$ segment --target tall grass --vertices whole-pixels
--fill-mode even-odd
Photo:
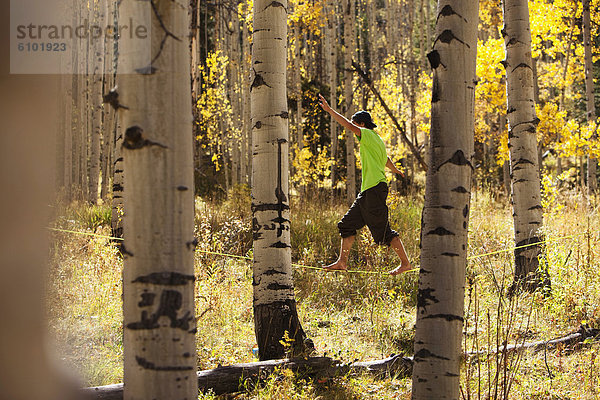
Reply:
[[[506,296],[514,268],[510,249],[513,245],[511,209],[497,202],[493,193],[479,192],[473,198],[470,221],[465,308],[464,347],[466,351],[493,350],[499,345],[551,339],[574,330],[581,324],[600,328],[600,279],[597,271],[600,233],[597,209],[575,194],[559,193],[552,201],[563,206],[559,211],[549,208],[545,216],[546,252],[545,262],[553,282],[550,296],[523,294],[510,298]],[[351,253],[350,269],[376,273],[328,273],[299,266],[294,269],[297,303],[303,326],[315,343],[318,354],[331,356],[345,362],[387,357],[392,353],[411,354],[414,331],[415,297],[418,276],[414,272],[395,277],[386,274],[399,262],[395,254],[373,243],[368,230],[362,229]],[[48,299],[50,322],[60,356],[82,375],[86,385],[99,385],[122,381],[121,280],[122,260],[114,246],[105,239],[58,233],[54,233],[53,259]],[[196,300],[198,365],[201,370],[231,363],[253,361],[252,271],[250,261],[210,253],[226,253],[250,257],[252,241],[249,190],[238,186],[223,203],[196,199],[196,232],[199,242],[195,268],[197,277]],[[598,399],[598,344],[594,342],[579,348],[560,348],[543,353],[524,352],[507,355],[498,354],[465,362],[461,379],[462,393],[468,399]],[[252,399],[395,399],[410,398],[410,378],[378,379],[367,376],[347,376],[317,383],[282,371],[257,387],[251,387],[237,398]],[[335,260],[340,249],[336,224],[347,208],[326,198],[292,198],[292,255],[294,263],[309,267],[321,266]],[[418,264],[418,244],[422,198],[403,198],[392,194],[389,199],[391,226],[399,232],[412,262]],[[106,217],[99,225],[86,216],[95,213],[82,206],[65,207],[55,224],[77,230],[95,229],[99,233],[109,234]],[[500,249],[509,250],[482,258],[474,256]],[[200,398],[213,399],[209,393]]]

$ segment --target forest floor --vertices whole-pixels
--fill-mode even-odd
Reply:
[[[464,350],[468,351],[487,350],[505,342],[514,344],[552,339],[575,331],[582,325],[600,329],[600,224],[597,205],[587,205],[582,195],[545,190],[545,234],[547,239],[545,264],[549,270],[552,287],[550,295],[524,294],[510,298],[505,294],[512,280],[512,216],[505,197],[496,200],[490,192],[480,191],[473,194],[470,222],[465,308]],[[400,263],[397,257],[374,244],[367,229],[361,230],[351,255],[351,270],[381,273],[329,273],[296,265],[294,272],[298,308],[303,327],[315,344],[318,355],[326,355],[345,362],[381,359],[393,353],[412,355],[418,273],[413,271],[393,278],[385,273]],[[48,310],[55,351],[69,368],[78,372],[86,387],[122,382],[122,259],[116,247],[108,239],[54,231],[48,295]],[[252,305],[251,264],[243,260],[204,253],[206,251],[251,256],[250,198],[247,189],[237,188],[224,203],[196,199],[196,234],[200,240],[196,255],[197,353],[199,370],[235,363],[257,361],[252,351],[255,344]],[[528,351],[472,359],[462,365],[461,388],[463,399],[600,399],[600,342],[588,341],[584,344],[538,352]],[[234,397],[238,399],[410,399],[411,378],[381,378],[349,375],[317,383],[281,371],[266,382]],[[294,264],[317,267],[336,260],[339,243],[336,224],[346,207],[326,199],[292,200],[292,243]],[[399,232],[414,265],[418,264],[418,246],[422,196],[401,197],[392,193],[388,201],[392,227]],[[57,208],[56,228],[109,235],[110,207],[74,205]],[[200,399],[229,398],[203,394]],[[507,251],[478,257],[497,250]]]

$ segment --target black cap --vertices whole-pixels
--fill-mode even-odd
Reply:
[[[364,123],[366,128],[371,129],[375,128],[378,126],[377,125],[373,123],[372,118],[369,112],[363,110],[356,113],[352,116],[352,121],[354,121],[358,123]]]

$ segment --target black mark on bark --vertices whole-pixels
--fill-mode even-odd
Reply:
[[[159,318],[164,316],[170,319],[170,327],[185,330],[187,331],[190,327],[190,322],[193,318],[189,310],[180,318],[178,318],[178,314],[183,304],[182,295],[179,291],[169,290],[163,290],[161,294],[158,308],[155,313],[148,316],[148,311],[144,310],[141,313],[141,317],[140,321],[127,324],[127,329],[138,330],[147,330],[159,328]],[[144,296],[142,296],[142,303],[144,300]],[[148,295],[146,292],[144,295]]]
[[[466,46],[468,48],[470,48],[470,46],[455,36],[451,30],[444,30],[435,40],[433,45],[435,48],[435,45],[438,40],[442,42],[447,44],[451,42],[453,40],[455,40]]]
[[[132,257],[134,256],[134,254],[126,249],[125,244],[123,241],[120,246],[119,250],[123,256],[127,256]]]
[[[524,44],[522,43],[524,42],[519,41],[515,36],[508,41],[506,45],[507,47],[512,46],[518,43]]]
[[[437,227],[437,228],[426,233],[428,234],[427,235],[449,236],[453,236],[456,235],[452,232],[448,230],[443,227]]]
[[[186,243],[186,248],[187,246],[188,250],[195,250],[198,244],[199,243],[198,238],[194,238],[193,240]]]
[[[292,287],[288,285],[282,285],[278,283],[272,283],[268,285],[267,284],[267,289],[272,290],[287,290],[292,289]]]
[[[143,293],[141,294],[142,300],[138,303],[138,307],[146,307],[151,306],[154,304],[154,300],[156,296],[154,293]]]
[[[459,255],[459,254],[447,252],[445,252],[440,255],[444,256],[453,257],[458,257]]]
[[[465,193],[469,193],[463,186],[459,186],[451,190],[453,192],[467,194]]]
[[[105,94],[103,97],[103,103],[105,104],[109,104],[113,109],[117,110],[121,108],[124,109],[129,109],[128,107],[123,105],[119,103],[119,96],[116,85],[114,88],[109,91],[109,93]]]
[[[463,317],[457,315],[447,314],[434,314],[423,317],[423,319],[443,319],[450,322],[453,321],[463,321]]]
[[[135,72],[142,75],[153,75],[158,69],[150,64],[150,65],[143,67],[135,69]],[[155,59],[159,57],[157,56],[160,55],[160,51],[159,53],[155,58]],[[161,52],[162,50],[162,45],[161,47]]]
[[[273,1],[268,5],[267,5],[263,11],[270,7],[280,7],[287,11],[286,7],[280,2],[278,1]]]
[[[262,76],[255,71],[255,76],[252,84],[250,90],[252,91],[253,89],[264,85],[270,88],[271,88],[271,86],[267,84]]]
[[[437,50],[433,50],[427,54],[427,57],[429,62],[432,69],[436,69],[439,65],[441,65],[445,68],[446,66],[441,62],[441,58],[439,53]]]
[[[474,169],[471,163],[465,156],[463,151],[461,150],[457,150],[452,156],[451,158],[441,164],[437,167],[437,171],[438,171],[442,168],[441,167],[448,163],[460,166],[468,165],[471,169],[472,170]]]
[[[420,289],[417,294],[417,307],[420,308],[424,308],[429,305],[432,304],[439,303],[439,301],[433,294],[434,291],[435,293],[435,289]]]
[[[280,241],[279,241],[275,243],[268,247],[275,248],[290,248],[292,247],[288,244],[284,243]]]
[[[437,24],[437,20],[439,20],[440,16],[448,16],[455,15],[459,17],[465,21],[466,23],[467,21],[467,20],[459,14],[455,12],[451,6],[449,5],[445,5],[439,13],[436,20],[436,24]]]
[[[414,354],[414,360],[418,359],[423,360],[429,358],[435,358],[443,360],[449,360],[449,358],[448,358],[431,353],[428,349],[422,349],[420,350]]]
[[[144,358],[136,356],[136,361],[138,365],[145,369],[149,370],[162,371],[182,371],[193,370],[193,366],[157,366],[153,363],[148,361]]]
[[[271,269],[264,272],[264,275],[273,275],[280,274],[285,275],[285,272],[280,271],[273,269]]]
[[[132,281],[132,283],[143,283],[160,285],[169,286],[179,286],[188,284],[190,282],[195,282],[195,276],[191,275],[186,275],[175,272],[157,272],[145,276],[141,276]]]
[[[158,146],[163,148],[167,148],[167,146],[144,138],[143,132],[144,132],[142,128],[136,125],[128,128],[125,133],[125,138],[122,147],[131,150],[140,149],[147,146]]]
[[[532,67],[529,65],[525,63],[521,63],[519,64],[512,69],[512,73],[513,72],[518,68],[527,68],[531,70],[532,70]]]

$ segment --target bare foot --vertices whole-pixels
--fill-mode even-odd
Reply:
[[[330,271],[346,271],[347,269],[347,265],[344,264],[338,260],[334,263],[327,266],[323,267],[323,270]]]
[[[389,272],[390,275],[397,275],[408,271],[412,269],[412,267],[410,263],[406,263],[405,265],[404,263],[402,264],[396,268],[390,271]]]

